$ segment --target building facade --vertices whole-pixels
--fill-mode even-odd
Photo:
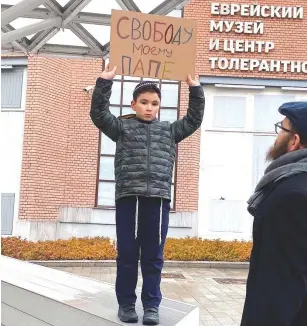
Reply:
[[[206,107],[203,125],[199,131],[178,146],[176,166],[173,178],[172,208],[169,237],[199,236],[207,238],[236,239],[250,240],[252,219],[246,211],[247,201],[266,166],[265,158],[267,149],[275,141],[274,124],[282,119],[277,110],[281,103],[296,100],[307,100],[307,35],[306,2],[302,0],[284,2],[280,0],[261,0],[256,4],[246,1],[217,2],[198,0],[192,0],[184,7],[183,17],[198,20],[196,71],[204,88],[206,99]],[[7,53],[2,55],[1,147],[4,159],[1,168],[1,217],[3,234],[20,236],[33,240],[93,236],[115,236],[114,185],[113,165],[115,145],[95,128],[89,117],[91,94],[83,89],[94,84],[104,64],[102,59],[52,57],[36,55],[28,57],[21,57]],[[159,81],[162,92],[162,105],[159,119],[172,121],[185,115],[188,104],[188,89],[185,84],[174,81]],[[127,76],[117,76],[114,83],[110,109],[116,116],[129,113],[132,90],[140,79]]]

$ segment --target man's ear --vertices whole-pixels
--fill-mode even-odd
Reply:
[[[301,144],[300,142],[301,140],[299,135],[298,134],[294,134],[290,142],[289,150],[292,151],[299,150],[301,148]]]
[[[135,111],[136,111],[135,108],[136,103],[133,99],[131,102],[131,108]]]

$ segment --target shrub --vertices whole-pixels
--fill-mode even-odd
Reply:
[[[252,242],[229,241],[213,240],[204,240],[196,238],[186,238],[184,239],[168,239],[165,249],[165,259],[168,260],[195,261],[234,261],[248,261],[250,257]]]
[[[1,238],[2,249],[1,251],[3,255],[23,260],[114,260],[116,257],[116,250],[109,238],[73,238],[69,240],[43,241],[33,242],[14,237]],[[251,242],[211,240],[204,240],[196,238],[174,239],[168,238],[165,248],[165,260],[192,261],[248,261],[250,256],[251,246]]]
[[[102,260],[115,259],[116,255],[116,251],[109,239],[103,238],[73,238],[69,240],[44,241],[32,242],[18,238],[1,238],[2,250],[2,254],[11,257],[23,260]]]

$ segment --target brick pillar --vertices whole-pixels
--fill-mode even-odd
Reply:
[[[71,60],[72,69],[71,94],[68,121],[69,126],[68,131],[67,151],[65,185],[65,204],[70,206],[87,207],[93,207],[95,203],[98,160],[99,132],[92,122],[89,115],[91,102],[91,96],[82,90],[85,86],[95,85],[96,78],[100,76],[102,67],[102,59],[93,59],[91,60]]]
[[[198,211],[198,189],[199,171],[200,149],[200,132],[199,130],[179,144],[178,148],[177,171],[176,196],[176,211]],[[181,83],[180,106],[180,118],[186,115],[189,101],[189,90],[187,84],[185,83]]]
[[[95,59],[68,59],[48,57],[28,57],[27,96],[25,118],[20,200],[19,219],[57,219],[59,207],[63,205],[93,206],[95,198],[97,167],[98,143],[98,132],[89,119],[90,98],[82,89],[86,86],[94,83],[101,70],[101,60]]]

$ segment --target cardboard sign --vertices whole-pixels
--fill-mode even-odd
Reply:
[[[120,10],[112,10],[111,23],[110,62],[110,67],[117,66],[117,73],[123,75],[164,79],[175,80],[186,80],[188,74],[194,76],[195,68],[197,22],[193,20],[146,14]]]

